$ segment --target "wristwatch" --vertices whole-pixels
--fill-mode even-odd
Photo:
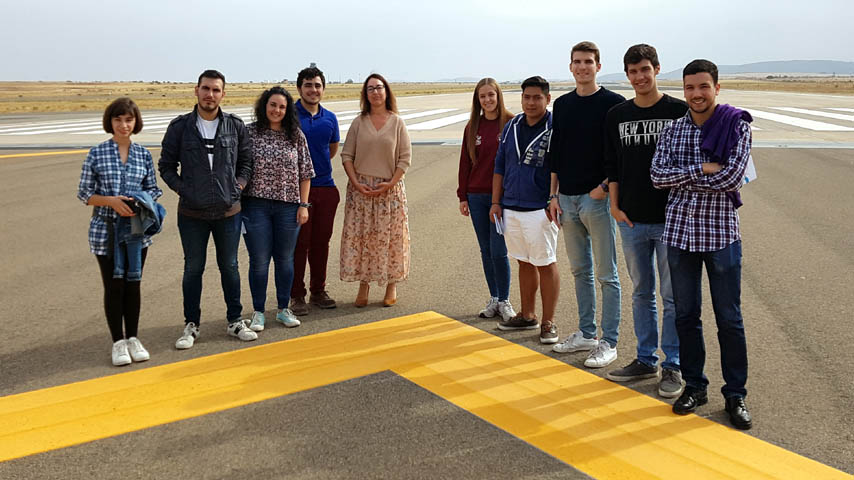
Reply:
[[[549,200],[554,199],[559,199],[559,194],[553,194],[549,196]]]
[[[607,183],[601,183],[600,186],[605,193],[608,193],[609,191],[609,187]]]
[[[301,202],[299,203],[299,207],[309,208],[313,204],[309,203],[305,203]]]

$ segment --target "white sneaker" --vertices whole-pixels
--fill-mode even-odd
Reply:
[[[126,340],[127,345],[127,349],[130,355],[131,359],[135,362],[141,362],[149,360],[150,358],[149,352],[146,350],[140,341],[137,337],[131,337]]]
[[[249,327],[252,331],[258,332],[263,331],[265,327],[265,316],[263,312],[254,311]]]
[[[499,302],[497,297],[491,297],[484,309],[481,310],[478,315],[481,318],[491,318],[495,317],[498,312]],[[514,313],[511,317],[516,315]]]
[[[301,323],[290,309],[287,308],[277,313],[276,320],[283,324],[285,326],[289,328],[293,328],[301,325]]]
[[[498,302],[497,309],[498,313],[502,318],[505,322],[517,315],[516,314],[509,300],[510,299]]]
[[[176,349],[187,349],[191,348],[194,344],[195,339],[200,336],[199,327],[195,323],[191,322],[185,324],[182,336],[177,340],[175,345]]]
[[[559,353],[568,353],[582,351],[588,351],[597,347],[598,343],[597,338],[586,339],[581,331],[577,331],[565,339],[562,343],[556,344],[552,347],[552,351]]]
[[[253,331],[249,329],[243,319],[238,319],[238,320],[228,325],[227,330],[228,335],[238,338],[243,341],[252,341],[258,338],[257,334]]]
[[[617,351],[615,347],[611,347],[606,340],[600,340],[598,345],[595,349],[591,351],[584,363],[585,366],[591,368],[599,368],[607,366],[617,359]]]
[[[127,365],[131,363],[131,358],[128,352],[127,344],[126,340],[122,339],[113,343],[112,350],[112,365],[117,366]]]

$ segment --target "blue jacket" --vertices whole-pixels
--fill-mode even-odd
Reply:
[[[503,175],[503,190],[502,205],[506,207],[537,208],[547,208],[550,188],[550,167],[545,161],[551,137],[552,127],[552,112],[546,111],[546,121],[542,128],[527,145],[519,145],[519,134],[520,124],[525,121],[525,113],[519,114],[506,124],[502,134],[495,160],[495,168],[494,173]]]
[[[140,191],[132,195],[140,208],[140,212],[132,217],[119,217],[115,225],[114,246],[114,267],[113,278],[125,278],[124,266],[125,262],[125,251],[127,251],[128,270],[126,274],[127,281],[141,281],[141,255],[143,238],[159,233],[162,229],[162,224],[166,214],[165,208],[154,200],[148,192]]]

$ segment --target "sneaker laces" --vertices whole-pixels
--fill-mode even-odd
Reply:
[[[671,382],[676,383],[676,378],[675,371],[670,369],[663,369],[662,372],[661,381],[662,383],[667,382]]]
[[[600,357],[604,358],[605,354],[610,348],[609,344],[604,341],[600,341],[596,347],[591,353],[589,357],[592,358]]]
[[[182,336],[189,336],[195,338],[197,335],[197,327],[195,327],[195,324],[191,323],[187,323],[185,326],[184,331],[184,335]]]

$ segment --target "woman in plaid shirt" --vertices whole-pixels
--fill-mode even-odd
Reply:
[[[131,98],[118,98],[108,106],[103,117],[103,128],[112,138],[92,148],[83,164],[77,196],[83,203],[94,207],[88,234],[90,250],[95,255],[99,265],[104,289],[104,308],[113,341],[112,352],[112,364],[118,366],[148,360],[149,354],[137,337],[140,306],[140,281],[129,281],[125,278],[113,278],[113,246],[111,234],[112,226],[119,216],[129,217],[135,214],[127,202],[132,202],[132,195],[143,190],[156,200],[163,194],[157,185],[153,161],[150,152],[142,146],[131,141],[131,135],[142,131],[143,123],[139,109]],[[151,239],[147,237],[143,240],[142,261],[143,266]],[[127,272],[127,256],[125,268]]]

